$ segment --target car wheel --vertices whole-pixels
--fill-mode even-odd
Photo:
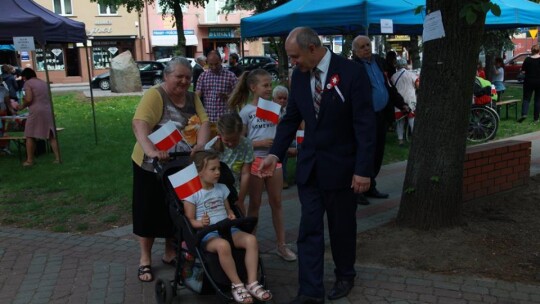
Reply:
[[[103,90],[110,90],[110,80],[108,79],[102,79],[101,81],[100,79],[99,86],[102,91]]]
[[[277,71],[269,71],[269,72],[271,75],[272,81],[278,81],[279,79],[279,75]]]
[[[153,84],[156,85],[158,85],[162,83],[163,82],[162,78],[156,78],[153,80]]]

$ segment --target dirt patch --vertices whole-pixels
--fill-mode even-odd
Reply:
[[[358,235],[358,259],[361,263],[378,264],[415,270],[420,270],[444,274],[474,275],[518,282],[540,283],[540,175],[531,178],[527,186],[485,200],[469,202],[464,205],[464,226],[430,232],[401,228],[393,223]]]

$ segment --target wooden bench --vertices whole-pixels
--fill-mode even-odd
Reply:
[[[23,136],[8,136],[10,135],[6,136],[0,137],[0,142],[6,141],[9,143],[13,142],[16,145],[18,153],[19,161],[22,161],[22,156],[21,152],[23,147],[24,149],[26,142],[26,138]]]
[[[496,102],[497,110],[497,111],[500,115],[500,110],[501,106],[505,106],[506,108],[506,119],[508,119],[509,115],[509,109],[510,107],[514,107],[514,111],[516,120],[517,120],[518,114],[518,102],[521,100],[515,99],[509,99],[511,100],[500,101]]]

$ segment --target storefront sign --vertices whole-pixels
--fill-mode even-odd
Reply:
[[[233,28],[209,28],[209,38],[234,38],[234,32]]]
[[[176,36],[177,34],[177,30],[153,30],[153,35],[156,36],[163,36],[172,35]],[[184,35],[194,35],[194,30],[184,30]]]
[[[103,33],[112,33],[113,31],[112,27],[107,27],[103,28],[92,28],[87,34],[89,35]]]

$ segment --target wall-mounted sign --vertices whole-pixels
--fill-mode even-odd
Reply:
[[[232,28],[209,28],[209,38],[234,38],[234,29]]]
[[[176,36],[177,34],[177,30],[153,30],[152,33],[155,36],[165,36],[172,35]],[[194,30],[184,30],[184,35],[195,35]]]
[[[118,49],[117,47],[109,47],[108,50],[113,56],[117,53]]]
[[[13,39],[14,45],[16,50],[21,51],[31,51],[35,50],[34,37],[30,36],[26,36],[22,37],[13,37]]]
[[[21,60],[24,61],[29,61],[30,59],[29,52],[27,51],[22,51],[20,52],[21,56]]]

